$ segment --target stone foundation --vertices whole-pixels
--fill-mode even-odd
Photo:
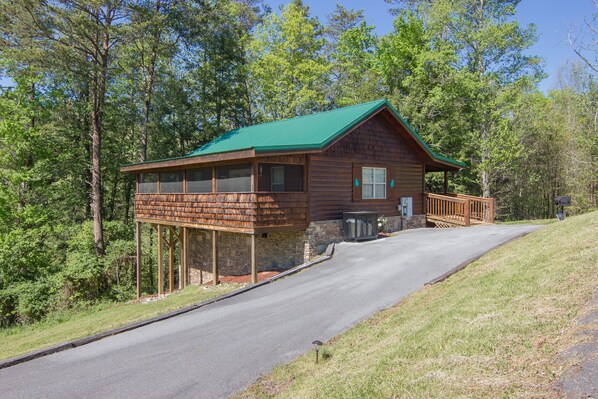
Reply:
[[[303,231],[287,232],[268,233],[264,235],[256,235],[256,245],[257,267],[258,271],[286,270],[303,263]],[[247,234],[218,232],[218,258],[219,274],[229,276],[246,275],[251,273],[251,236]],[[188,259],[190,280],[191,284],[199,284],[212,280],[212,231],[191,229],[189,236],[189,255]]]
[[[304,252],[303,257],[304,263],[315,256],[323,253],[329,244],[343,241],[342,220],[329,220],[327,221],[319,221],[311,222],[305,231],[303,237]]]
[[[413,215],[412,217],[408,217],[396,216],[386,217],[387,221],[386,226],[386,232],[390,233],[402,230],[418,228],[422,228],[426,227],[426,219],[425,215]]]
[[[329,244],[343,241],[342,220],[312,221],[305,231],[299,231],[268,233],[264,235],[258,234],[256,238],[256,251],[258,271],[286,270],[308,261],[315,256],[323,253]],[[219,232],[218,247],[219,274],[228,276],[247,275],[251,273],[251,238],[250,234]],[[189,275],[191,284],[201,284],[212,280],[212,231],[190,229],[189,238]],[[426,222],[425,215],[415,215],[409,218],[396,216],[387,218],[386,232],[392,232],[408,229],[425,227]]]

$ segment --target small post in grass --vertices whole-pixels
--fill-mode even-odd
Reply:
[[[315,363],[318,364],[319,358],[319,352],[320,348],[323,344],[322,342],[318,340],[314,340],[312,343],[314,346],[315,351],[316,355],[316,359]]]

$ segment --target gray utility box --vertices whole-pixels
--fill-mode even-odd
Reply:
[[[413,198],[411,197],[401,197],[400,199],[400,203],[398,207],[398,209],[400,216],[407,217],[412,217],[413,215]]]
[[[363,211],[358,212],[347,212],[343,213],[343,230],[345,241],[357,241],[377,238],[378,234],[378,214],[373,212]]]

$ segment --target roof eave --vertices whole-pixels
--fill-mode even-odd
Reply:
[[[149,171],[166,169],[183,167],[188,165],[192,165],[222,161],[255,157],[255,152],[253,148],[245,149],[227,152],[189,156],[151,161],[141,163],[125,165],[120,168],[120,171],[126,173],[137,173],[145,171]]]

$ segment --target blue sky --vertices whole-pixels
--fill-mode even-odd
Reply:
[[[578,61],[568,44],[567,35],[569,28],[579,28],[585,18],[589,18],[593,13],[598,11],[591,0],[522,0],[517,9],[517,19],[523,26],[532,23],[536,24],[539,38],[536,44],[529,49],[529,54],[541,56],[545,61],[545,71],[549,76],[541,82],[540,89],[545,93],[555,86],[556,78],[559,68],[568,60]],[[351,9],[363,9],[368,24],[376,26],[377,35],[383,35],[391,31],[393,18],[388,12],[391,7],[382,0],[304,0],[305,4],[309,5],[312,15],[317,15],[322,22],[326,21],[326,16],[334,10],[337,2]],[[271,0],[267,2],[276,10],[281,4],[287,4],[289,0]]]
[[[532,23],[537,25],[539,37],[538,42],[529,50],[530,54],[541,56],[545,61],[545,71],[549,76],[540,83],[540,89],[545,92],[556,86],[555,81],[559,68],[568,60],[578,61],[567,42],[567,33],[570,28],[575,29],[583,24],[584,17],[589,18],[596,10],[592,0],[523,0],[518,7],[517,18],[522,25]],[[391,31],[393,18],[388,12],[389,6],[382,0],[304,0],[305,4],[309,5],[312,15],[316,15],[322,22],[326,21],[326,16],[334,10],[337,3],[343,4],[346,8],[355,9],[363,9],[368,23],[375,26],[378,35],[383,35]],[[276,11],[280,5],[289,3],[289,0],[265,0]],[[10,82],[0,78],[0,85]]]

